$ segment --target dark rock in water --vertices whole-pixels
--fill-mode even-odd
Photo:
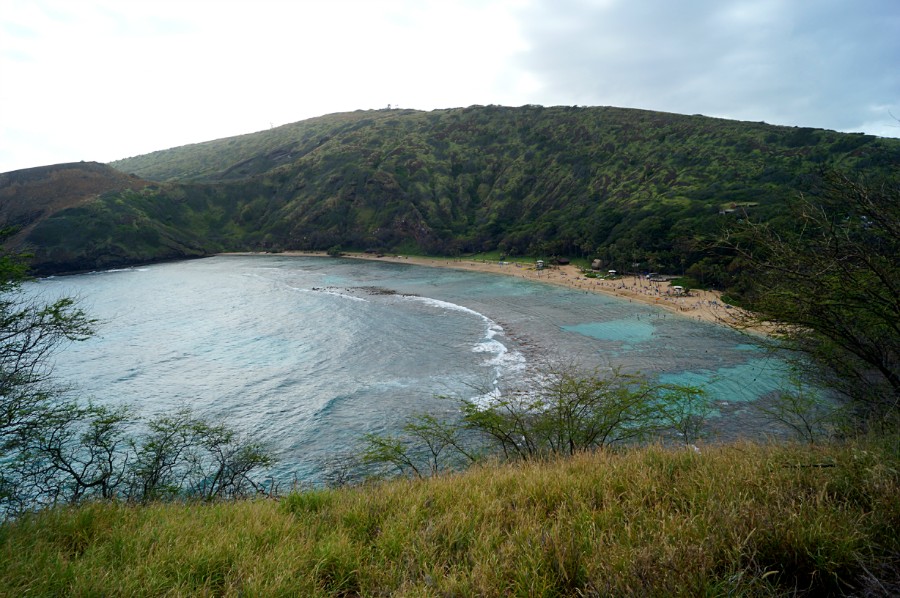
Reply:
[[[357,289],[364,292],[369,295],[395,295],[398,293],[394,290],[382,287],[374,286],[362,286],[360,287],[354,287]]]
[[[381,295],[385,296],[396,295],[406,297],[414,297],[419,295],[411,293],[400,293],[395,290],[383,287],[373,286],[362,286],[360,287],[356,287],[348,290],[358,290],[370,295]]]

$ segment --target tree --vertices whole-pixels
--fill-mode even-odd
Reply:
[[[262,443],[242,438],[236,431],[223,424],[212,424],[185,407],[170,413],[161,414],[147,421],[144,431],[135,435],[132,441],[134,455],[127,470],[129,488],[126,496],[133,500],[148,501],[182,497],[206,499],[231,498],[256,493],[261,488],[251,475],[255,470],[272,465],[273,459]]]
[[[791,387],[783,389],[775,396],[767,400],[757,402],[755,407],[773,421],[777,422],[792,432],[800,440],[812,444],[822,439],[834,436],[836,430],[844,420],[840,407],[820,396],[818,390],[805,383],[801,376],[795,371],[791,376]]]
[[[743,272],[745,289],[739,296],[740,302],[754,314],[749,323],[768,322],[774,324],[783,345],[799,354],[807,376],[814,376],[838,392],[850,403],[859,421],[897,423],[900,400],[900,188],[895,180],[876,183],[830,171],[824,174],[821,185],[814,193],[801,195],[792,206],[792,227],[745,222],[725,236],[726,245],[736,251],[747,266]]]
[[[374,471],[373,466],[386,466],[397,470],[400,475],[421,478],[427,474],[433,476],[445,471],[459,468],[467,464],[475,463],[481,457],[479,449],[471,445],[471,439],[463,438],[466,428],[457,421],[441,420],[430,414],[418,413],[410,416],[402,428],[401,433],[396,435],[368,434],[364,437],[364,447],[358,465],[366,469],[366,475],[385,475],[386,471]]]
[[[118,497],[124,484],[131,455],[128,431],[131,410],[125,406],[113,407],[93,405],[81,406],[72,401],[62,401],[47,412],[30,437],[24,438],[17,456],[10,464],[11,469],[18,472],[18,489],[29,497],[28,508],[53,505],[59,503],[75,503],[87,498],[112,499]]]
[[[22,458],[32,453],[48,427],[73,413],[71,406],[60,403],[61,390],[52,383],[49,358],[66,343],[87,339],[93,332],[95,323],[69,297],[47,301],[25,292],[22,287],[27,278],[25,262],[20,256],[4,253],[0,257],[0,511],[16,510],[28,500],[30,493],[24,491],[22,475],[29,473],[20,466],[28,462]]]
[[[189,475],[189,471],[185,466],[185,455],[193,443],[192,424],[192,413],[184,407],[171,414],[165,414],[149,421],[141,443],[136,448],[136,456],[131,465],[130,488],[128,492],[130,497],[146,501],[158,500],[176,496],[184,486]]]
[[[194,437],[194,443],[189,447],[188,460],[192,475],[187,481],[186,489],[188,495],[206,500],[226,498],[235,498],[259,492],[262,488],[250,475],[254,470],[271,465],[274,461],[263,444],[242,438],[234,429],[222,424],[211,424],[201,419],[194,419],[190,423]]]
[[[659,385],[656,390],[662,414],[662,419],[681,439],[686,444],[692,444],[703,438],[706,431],[706,423],[713,411],[710,401],[705,391],[701,387],[678,385]]]
[[[49,358],[66,343],[87,339],[93,332],[95,323],[69,298],[46,301],[23,288],[27,270],[19,257],[3,253],[0,257],[0,519],[57,504],[71,504],[90,499],[127,499],[144,501],[180,497],[205,499],[233,498],[258,492],[260,487],[251,474],[273,461],[263,444],[242,438],[236,431],[222,424],[212,424],[185,409],[144,422],[127,406],[107,406],[78,402],[66,389],[53,382]]]
[[[548,365],[541,368],[518,388],[491,395],[488,400],[459,399],[456,416],[445,420],[422,414],[412,416],[398,435],[366,435],[359,465],[367,470],[363,473],[383,475],[386,467],[396,469],[400,475],[422,477],[460,468],[486,458],[499,458],[506,461],[539,459],[550,456],[567,455],[640,441],[674,431],[687,444],[701,437],[710,408],[703,391],[695,387],[654,383],[640,375],[623,373],[617,369],[606,372]]]
[[[618,369],[607,372],[596,371],[586,372],[573,368],[549,366],[522,388],[512,390],[486,404],[468,400],[462,400],[463,422],[466,427],[481,434],[506,458],[532,459],[549,455],[570,454],[643,439],[660,430],[665,422],[666,400],[683,396],[649,382],[641,376],[621,373]]]

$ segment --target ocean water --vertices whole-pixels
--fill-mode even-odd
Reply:
[[[55,374],[82,396],[103,403],[128,403],[148,415],[185,405],[269,442],[279,459],[275,477],[320,482],[324,463],[335,454],[351,450],[365,433],[397,430],[409,413],[453,414],[453,404],[441,397],[486,397],[494,388],[515,382],[546,360],[642,373],[667,381],[704,386],[717,405],[716,434],[722,437],[770,432],[753,416],[752,403],[786,386],[786,364],[756,346],[750,338],[720,326],[691,320],[654,307],[512,277],[391,263],[344,259],[277,256],[224,256],[41,280],[29,287],[46,297],[75,296],[100,325],[96,337],[67,347],[56,357]]]

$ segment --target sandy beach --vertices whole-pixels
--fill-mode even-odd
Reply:
[[[666,281],[651,281],[639,276],[623,276],[610,280],[586,278],[575,265],[547,266],[540,271],[531,263],[481,261],[477,260],[394,255],[379,257],[372,254],[356,253],[344,253],[343,257],[376,261],[404,263],[430,267],[449,268],[518,277],[589,292],[600,293],[650,305],[654,305],[684,317],[724,325],[735,325],[745,313],[741,310],[725,306],[718,292],[694,290],[688,295],[679,295]],[[325,252],[295,252],[289,251],[273,255],[307,257],[326,257]],[[763,330],[755,329],[752,331],[765,334]],[[239,255],[255,255],[252,253],[242,253]]]

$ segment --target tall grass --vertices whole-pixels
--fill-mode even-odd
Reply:
[[[623,451],[588,453],[553,461],[480,466],[463,473],[419,481],[399,480],[361,487],[294,493],[279,500],[135,506],[118,503],[97,503],[45,512],[0,526],[0,587],[10,595],[239,595],[559,596],[564,595],[644,596],[763,595],[849,593],[887,596],[900,590],[900,459],[895,443],[859,442],[827,446],[764,446],[745,444],[702,448],[702,453],[653,447]]]

